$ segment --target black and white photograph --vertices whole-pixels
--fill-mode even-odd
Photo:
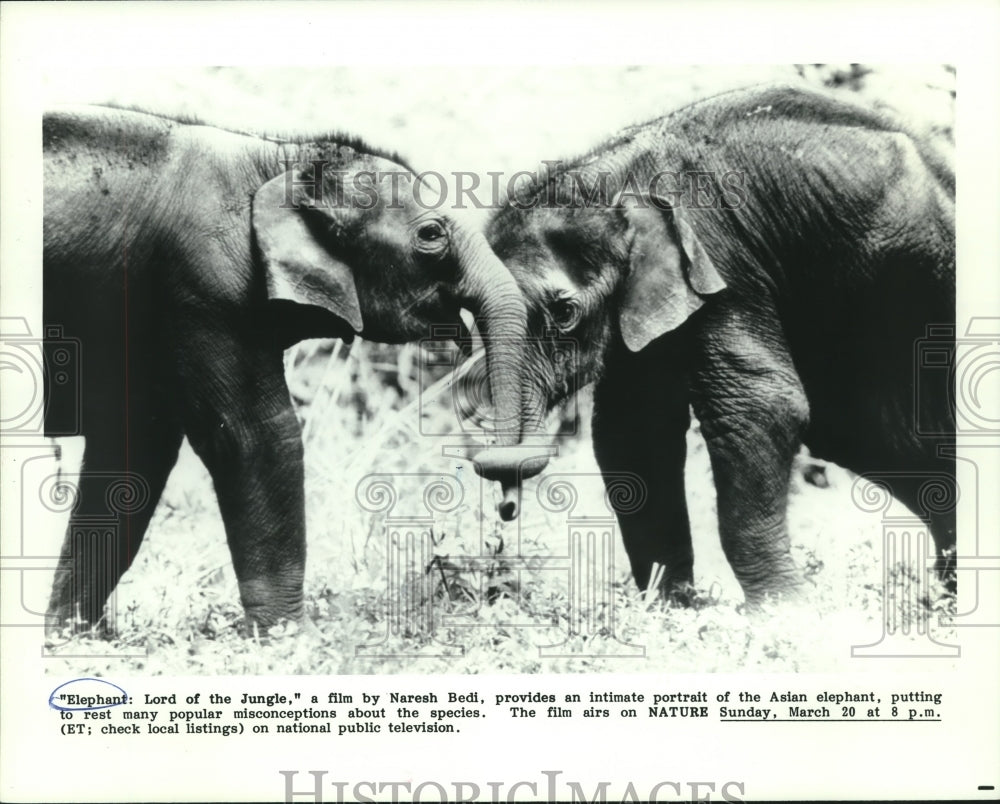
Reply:
[[[786,20],[762,2],[756,29],[694,5],[555,6],[368,3],[3,4],[2,488],[3,790],[4,800],[629,801],[996,797],[999,510],[1000,310],[997,291],[996,53],[986,46],[998,9],[986,3],[907,14],[900,5],[823,4]],[[662,54],[653,28],[702,24],[692,39]],[[128,770],[86,783],[71,780],[113,757],[132,756]],[[68,772],[47,778],[43,752]]]

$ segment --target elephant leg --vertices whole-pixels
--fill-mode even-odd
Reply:
[[[956,589],[956,574],[954,550],[956,542],[956,515],[957,489],[955,483],[955,465],[953,460],[940,460],[935,466],[925,472],[892,473],[891,493],[926,523],[934,541],[937,554],[935,569],[940,579],[951,592]]]
[[[58,563],[48,610],[47,629],[52,631],[68,625],[78,628],[97,625],[103,620],[105,604],[124,573],[133,562],[177,456],[182,437],[179,423],[144,404],[141,398],[130,399],[128,416],[109,415],[108,411],[92,411],[87,431],[83,462],[77,493],[77,503],[71,516]]]
[[[793,459],[798,452],[809,415],[808,403],[773,311],[749,318],[741,311],[723,308],[713,311],[700,340],[699,368],[692,376],[693,406],[708,447],[716,487],[720,537],[724,551],[751,607],[761,603],[769,593],[796,594],[802,578],[791,557],[787,523],[788,491]]]
[[[644,502],[638,507],[608,494],[616,512],[635,581],[642,590],[649,587],[654,563],[664,568],[658,589],[665,596],[684,596],[693,582],[693,554],[685,491],[686,436],[690,423],[687,381],[682,372],[670,373],[664,365],[669,359],[664,347],[654,345],[639,353],[631,353],[624,349],[609,358],[606,373],[596,387],[592,432],[596,457],[610,491],[615,473],[631,473],[641,480]]]
[[[184,425],[191,444],[211,474],[225,528],[242,601],[249,622],[266,627],[282,619],[300,620],[303,613],[303,584],[305,561],[305,524],[303,451],[301,432],[284,379],[282,351],[272,344],[254,345],[253,335],[201,330],[184,333],[180,372],[182,377]]]

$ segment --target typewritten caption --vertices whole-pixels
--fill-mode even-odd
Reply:
[[[590,690],[573,693],[547,691],[491,692],[487,694],[472,689],[450,692],[397,692],[388,688],[349,694],[327,689],[232,693],[207,690],[192,693],[130,694],[116,685],[97,679],[79,679],[56,688],[48,702],[59,718],[53,721],[62,735],[72,738],[121,735],[234,737],[242,735],[319,733],[358,738],[367,735],[455,734],[484,719],[504,719],[529,723],[541,721],[659,720],[694,719],[720,723],[770,722],[939,722],[944,719],[945,697],[941,692],[924,689],[833,689],[826,691],[769,688],[673,691],[654,688],[632,692]]]

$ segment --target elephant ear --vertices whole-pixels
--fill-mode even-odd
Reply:
[[[361,333],[363,324],[354,277],[349,267],[331,254],[316,238],[317,223],[321,229],[323,216],[330,217],[328,209],[317,207],[301,187],[302,178],[296,170],[278,176],[258,189],[252,201],[252,223],[264,267],[268,298],[323,308],[348,323],[355,332]],[[308,221],[307,216],[316,216]]]
[[[630,256],[631,269],[626,282],[620,317],[621,332],[627,347],[634,352],[641,350],[656,338],[679,327],[687,318],[704,304],[703,296],[721,291],[726,285],[689,224],[686,211],[679,206],[669,209],[664,201],[654,198],[660,209],[642,198],[642,202],[622,206],[633,235]]]

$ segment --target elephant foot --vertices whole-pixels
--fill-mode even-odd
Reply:
[[[63,643],[71,636],[85,634],[105,639],[113,636],[114,630],[106,615],[105,604],[107,597],[94,594],[69,572],[61,571],[57,573],[46,615],[44,630],[47,648]]]
[[[272,644],[272,640],[276,641],[288,638],[301,639],[318,646],[330,644],[330,640],[326,638],[313,622],[309,616],[305,615],[300,620],[293,620],[282,618],[273,622],[267,627],[261,626],[259,622],[246,619],[241,623],[237,625],[237,633],[243,638],[252,640],[262,645]]]
[[[290,584],[278,584],[272,579],[260,578],[249,580],[240,580],[239,585],[241,601],[245,612],[245,631],[247,636],[263,637],[272,629],[280,626],[284,623],[294,623],[298,626],[309,620],[304,611],[301,578]],[[289,592],[289,587],[295,591]]]
[[[115,634],[114,629],[103,616],[95,623],[75,615],[75,607],[70,608],[49,609],[46,615],[44,630],[44,648],[52,649],[64,644],[73,637],[84,635],[97,639],[108,640],[113,638]]]
[[[699,608],[704,595],[698,590],[690,580],[683,578],[664,578],[657,587],[656,594],[658,600],[670,607],[683,608]]]
[[[780,583],[773,583],[764,588],[744,588],[745,601],[743,607],[744,612],[748,615],[758,617],[767,615],[776,606],[782,606],[789,605],[798,607],[807,604],[809,597],[809,586],[801,576],[796,575],[782,578]]]

